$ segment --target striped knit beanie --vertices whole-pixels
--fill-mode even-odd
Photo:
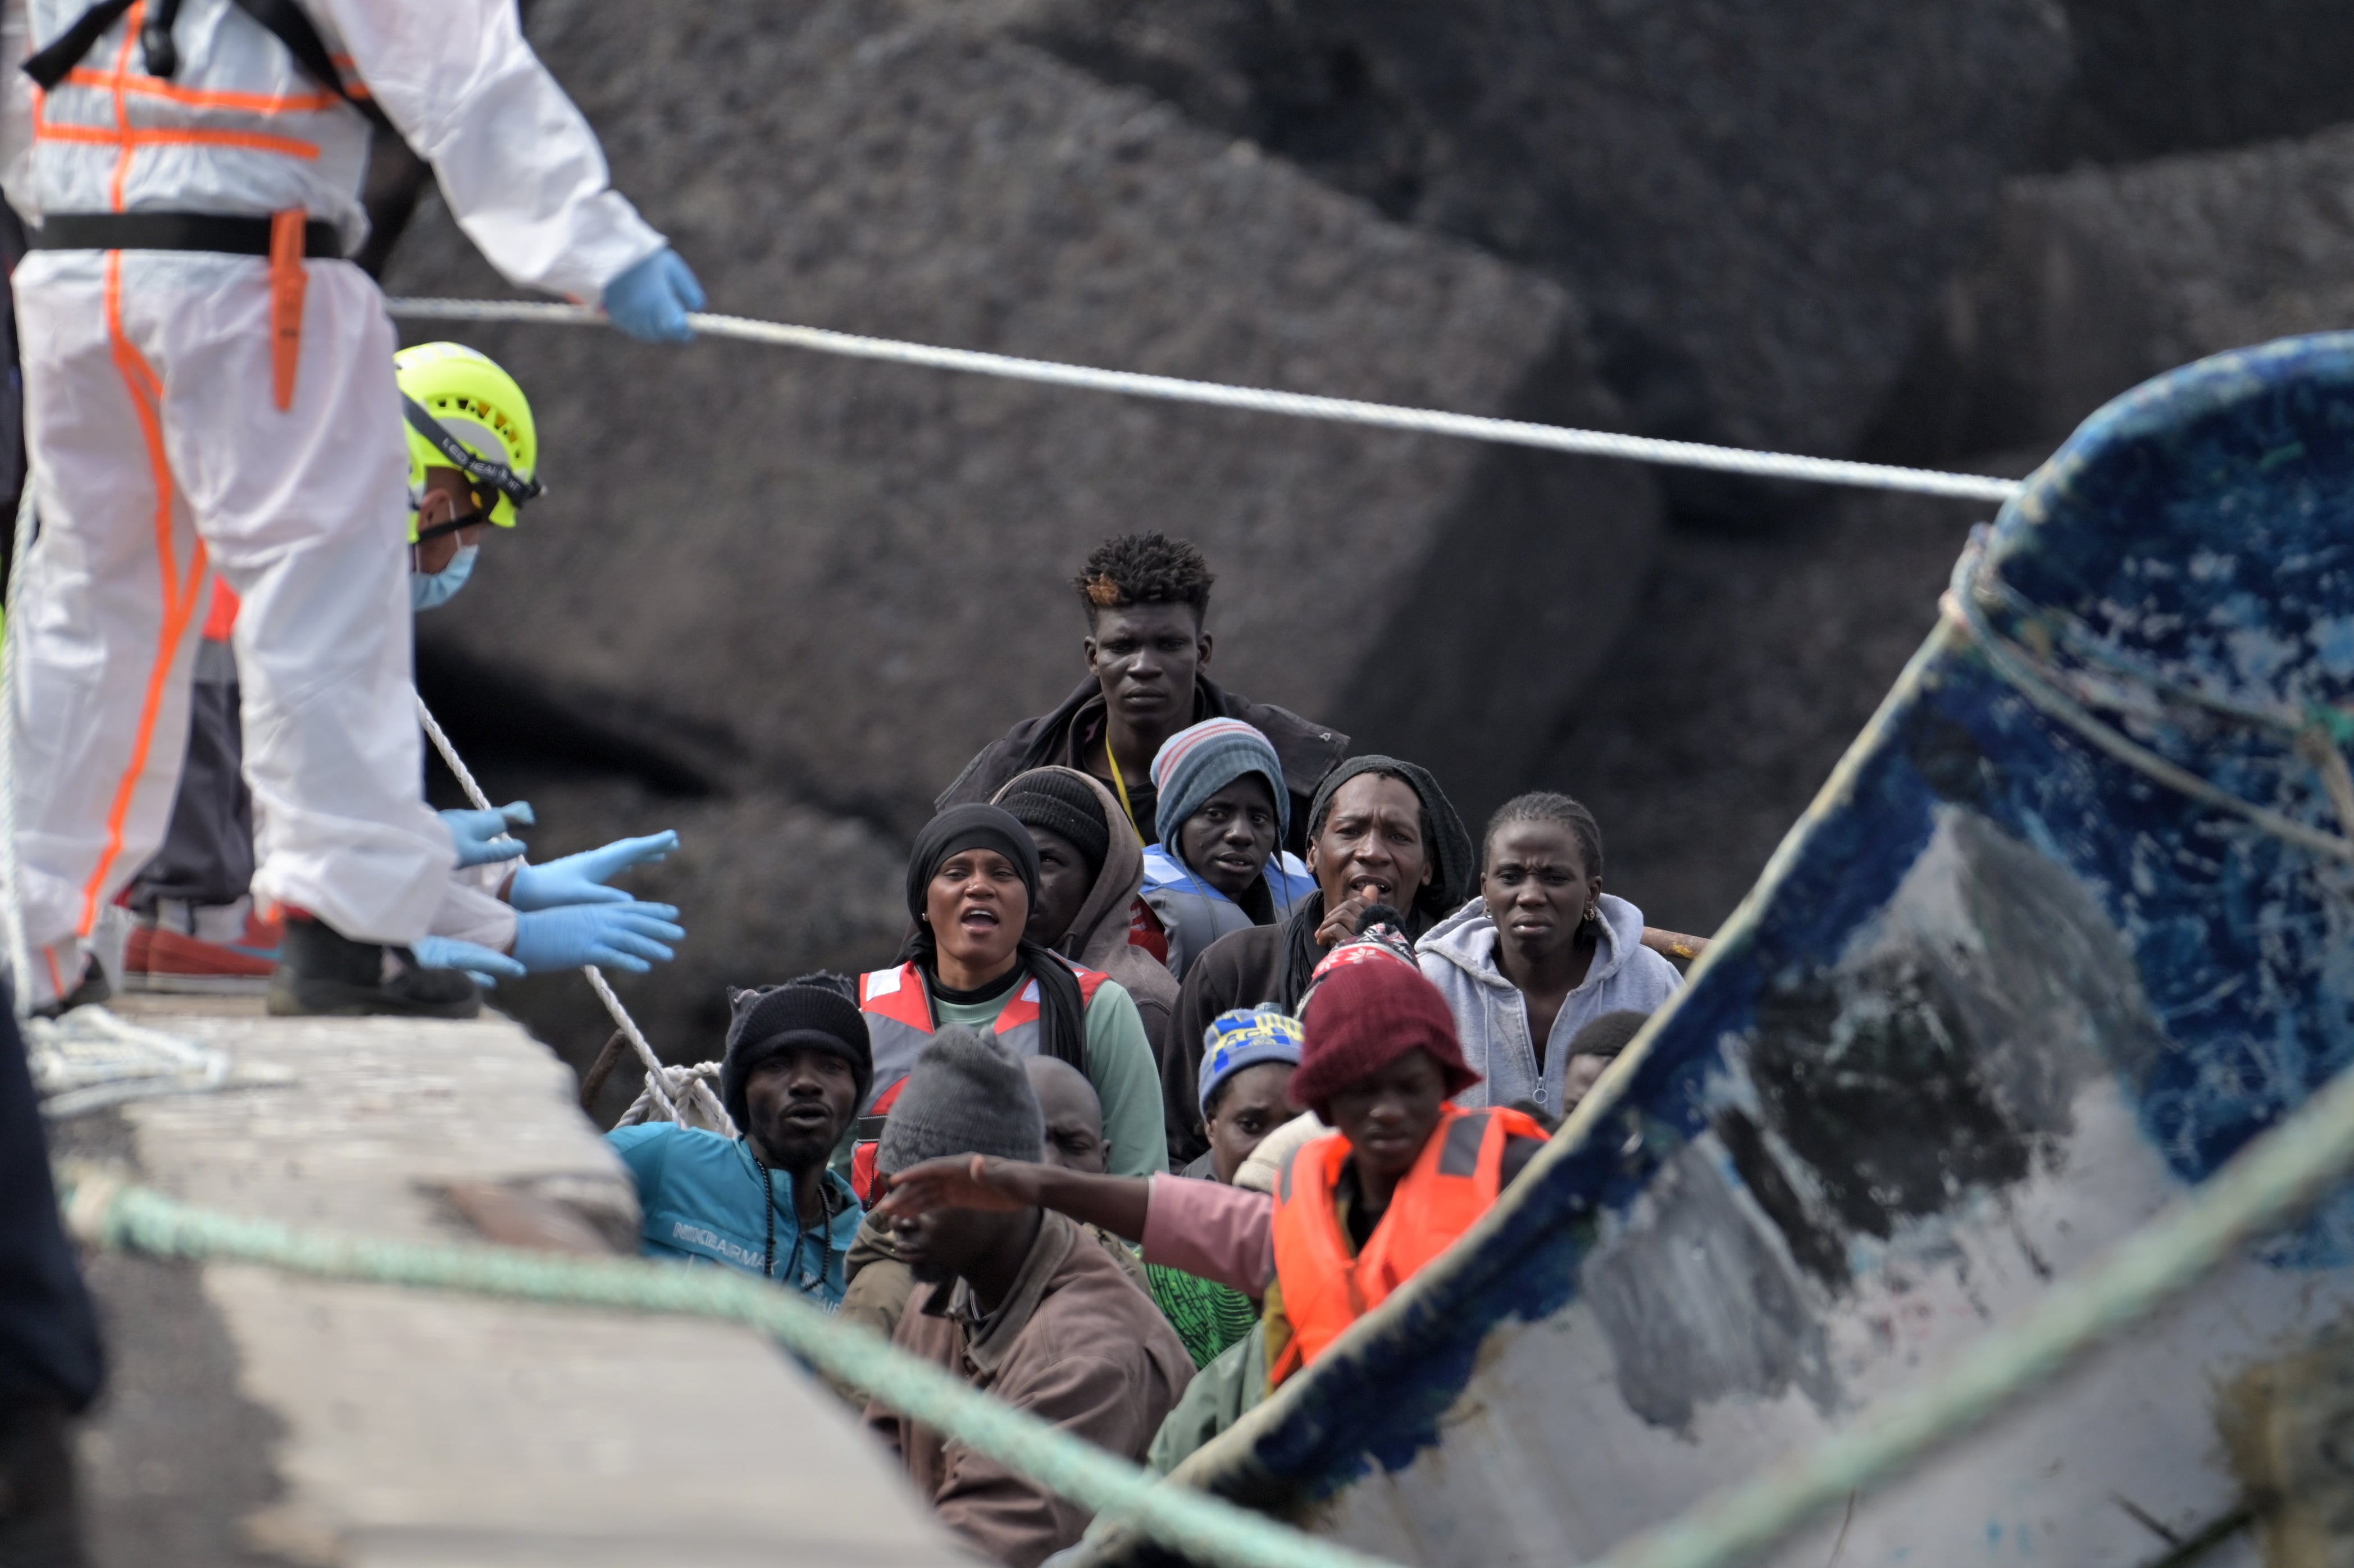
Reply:
[[[1195,724],[1172,736],[1160,749],[1151,765],[1150,778],[1157,792],[1155,815],[1163,844],[1174,844],[1178,831],[1212,796],[1246,774],[1257,773],[1267,779],[1275,800],[1278,844],[1288,838],[1290,801],[1280,761],[1266,736],[1250,724],[1222,716]]]

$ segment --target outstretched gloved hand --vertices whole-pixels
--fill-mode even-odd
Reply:
[[[483,989],[493,989],[499,978],[522,979],[529,970],[513,957],[478,944],[439,936],[429,936],[416,942],[410,949],[420,966],[429,969],[453,969],[464,970]]]
[[[614,842],[599,848],[517,871],[505,892],[506,900],[518,910],[535,911],[573,905],[623,903],[632,899],[628,892],[604,885],[612,877],[635,865],[661,861],[679,846],[679,838],[673,830],[656,834]]]
[[[665,247],[613,279],[605,288],[602,305],[613,325],[629,336],[647,342],[687,342],[695,335],[686,315],[703,309],[706,297],[690,268],[674,251]]]
[[[493,809],[444,810],[438,813],[451,833],[458,853],[457,866],[464,867],[522,857],[528,846],[507,833],[511,826],[532,826],[535,821],[532,807],[525,800]]]
[[[675,955],[665,943],[683,939],[685,932],[673,922],[678,912],[674,906],[632,901],[615,904],[578,904],[519,915],[512,956],[534,973],[593,965],[620,969],[634,973],[648,973],[652,961],[668,961]]]

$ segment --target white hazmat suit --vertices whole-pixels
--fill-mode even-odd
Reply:
[[[420,800],[421,742],[412,712],[406,455],[390,323],[373,281],[340,259],[307,261],[290,408],[280,408],[270,258],[198,251],[35,249],[14,274],[39,537],[27,560],[14,641],[17,842],[34,1003],[73,988],[97,917],[160,843],[180,771],[194,646],[214,572],[243,599],[235,641],[243,681],[245,764],[262,826],[253,889],[258,902],[301,907],[353,940],[406,945],[428,932],[454,855],[447,831]],[[86,0],[7,0],[0,15],[0,183],[20,216],[156,212],[263,217],[296,210],[334,226],[346,254],[366,237],[359,195],[371,129],[359,112],[303,72],[284,44],[228,0],[186,0],[173,30],[180,64],[169,81],[145,72],[136,3],[54,90],[44,94],[14,66],[80,17]],[[594,132],[523,40],[512,0],[301,0],[323,42],[433,169],[457,223],[510,281],[588,301],[665,243],[614,190]]]

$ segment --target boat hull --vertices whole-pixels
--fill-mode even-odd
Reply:
[[[1422,1563],[1553,1563],[1591,1558],[1912,1388],[2131,1234],[2354,1057],[2354,867],[2163,784],[2028,702],[1967,631],[1941,621],[1691,979],[1542,1159],[1465,1241],[1179,1473],[1386,1557]],[[2354,1504],[2354,1457],[2338,1470],[2332,1432],[2354,1414],[2354,1346],[2338,1343],[2354,1280],[2354,1202],[2340,1195],[2294,1233],[2264,1243],[1994,1424],[1813,1527],[1777,1555],[1790,1564],[2065,1561],[2073,1568],[2253,1557],[2331,1499],[2325,1476]],[[1984,558],[2042,628],[2062,624],[2202,691],[2297,712],[2354,700],[2354,336],[2332,334],[2217,356],[2155,381],[2098,413],[2002,513]],[[2339,829],[2316,773],[2281,739],[2126,697],[2120,731],[2236,797],[2327,832]],[[2264,1498],[2285,1486],[2303,1499],[2266,1512]]]

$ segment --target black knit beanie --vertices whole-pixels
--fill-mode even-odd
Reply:
[[[994,802],[1026,826],[1056,833],[1077,848],[1087,863],[1090,879],[1100,875],[1110,844],[1109,830],[1098,795],[1084,780],[1061,768],[1034,768],[1016,777],[999,792]]]
[[[750,1075],[760,1064],[789,1049],[821,1050],[848,1063],[856,1083],[855,1107],[864,1107],[875,1078],[868,1028],[854,999],[854,982],[836,974],[806,976],[781,985],[730,991],[731,1017],[721,1075],[722,1103],[740,1130],[748,1122],[747,1088]]]

